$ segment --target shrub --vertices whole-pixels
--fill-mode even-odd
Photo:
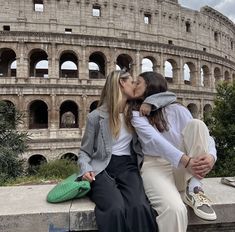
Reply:
[[[214,102],[215,106],[210,114],[206,116],[205,122],[207,123],[210,130],[211,134],[215,139],[218,159],[213,170],[209,176],[235,176],[235,125],[234,121],[235,117],[235,82],[231,84],[225,82],[217,86],[217,94]]]
[[[16,126],[21,122],[21,115],[16,111],[14,105],[8,102],[0,101],[0,184],[2,184],[8,179],[13,178],[13,179],[19,176],[23,173],[23,161],[18,157],[27,149],[26,142],[28,138],[27,133],[20,132],[16,130]]]
[[[78,165],[73,161],[72,161],[65,159],[59,159],[61,160],[56,160],[48,162],[49,163],[44,163],[41,165],[40,166],[37,173],[37,176],[42,178],[49,179],[49,178],[56,179],[63,179],[74,173],[77,173],[79,169],[78,170]]]

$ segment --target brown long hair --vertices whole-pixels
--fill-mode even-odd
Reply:
[[[144,72],[139,75],[140,76],[144,79],[146,85],[146,89],[144,93],[143,98],[144,99],[149,96],[155,94],[162,92],[166,92],[168,89],[168,87],[166,79],[159,73],[152,71],[147,71],[149,72]],[[161,132],[167,131],[169,130],[168,125],[167,118],[165,118],[163,113],[164,111],[164,107],[153,111],[152,110],[149,116],[147,116],[147,117],[151,125],[154,125]],[[143,101],[138,100],[137,104],[137,108],[139,111],[139,108]],[[136,107],[135,105],[134,108]]]

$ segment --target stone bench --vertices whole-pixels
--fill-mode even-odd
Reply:
[[[48,192],[55,185],[34,185],[30,186],[2,187],[0,189],[0,231],[3,232],[73,232],[97,231],[94,213],[94,204],[87,198],[80,199],[63,203],[55,204],[47,203],[45,199]],[[213,202],[218,218],[216,221],[204,221],[195,216],[191,209],[188,210],[189,222],[188,232],[200,231],[207,232],[228,231],[230,232],[235,231],[235,188],[220,184],[220,178],[208,178],[204,180],[205,185],[204,190]]]

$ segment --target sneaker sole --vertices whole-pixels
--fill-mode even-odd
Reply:
[[[184,203],[191,207],[196,215],[202,219],[212,221],[217,219],[217,217],[215,213],[210,215],[206,214],[204,214],[201,212],[195,209],[195,207],[191,204],[191,200],[190,202],[185,194],[183,198]]]

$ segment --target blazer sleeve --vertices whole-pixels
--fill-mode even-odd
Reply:
[[[92,115],[88,115],[86,123],[85,131],[81,142],[81,146],[79,154],[78,165],[79,163],[80,169],[79,176],[83,176],[86,172],[93,171],[93,169],[91,165],[90,166],[90,161],[91,161],[94,148],[95,134],[95,121],[93,117],[90,116]]]
[[[172,92],[166,91],[168,92],[163,92],[156,94],[154,94],[148,97],[144,100],[144,104],[145,103],[152,105],[152,109],[153,111],[166,106],[176,101],[176,95]]]

